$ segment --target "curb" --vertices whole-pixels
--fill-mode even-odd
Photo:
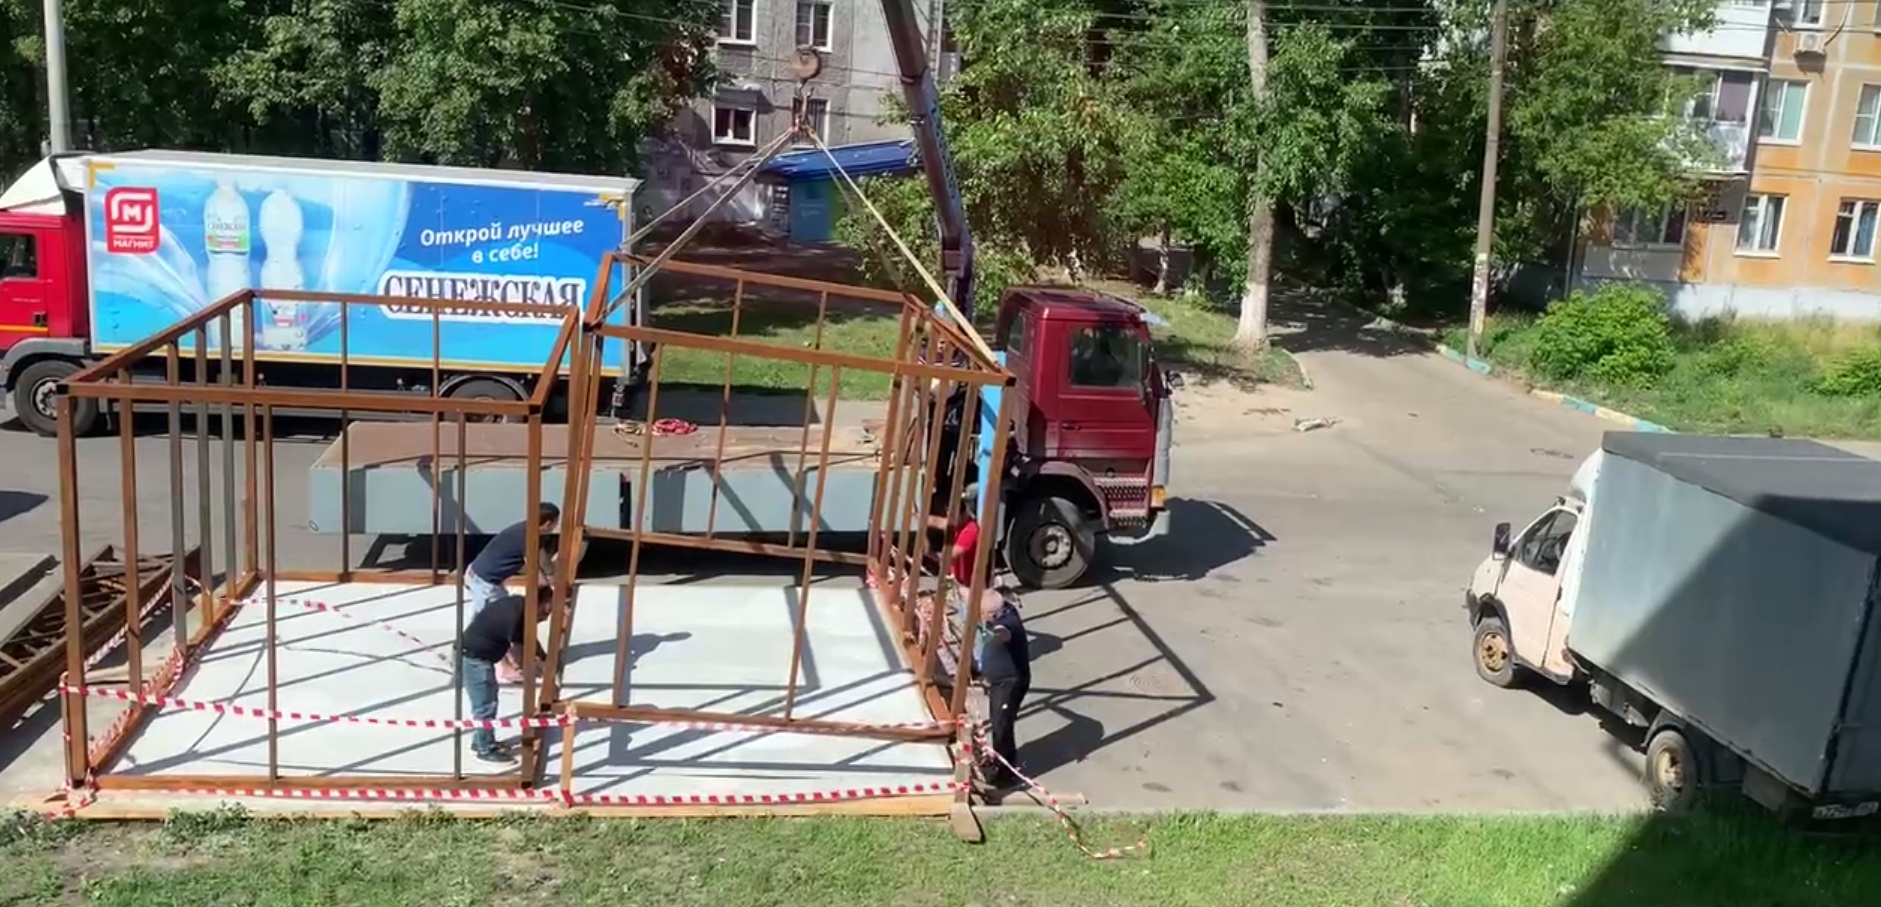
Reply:
[[[1654,433],[1677,433],[1668,427],[1575,397],[1557,392],[1530,388],[1526,391],[1534,397],[1554,403],[1568,409],[1619,424],[1634,431]],[[1429,334],[1345,302],[1339,303],[1368,317],[1399,334],[1426,337],[1441,356],[1481,376],[1491,376],[1495,370],[1491,363],[1468,355],[1437,341]]]
[[[1293,352],[1275,344],[1274,348],[1284,354],[1293,364],[1300,376],[1301,384],[1305,390],[1313,390],[1315,386],[1312,378],[1303,360]]]
[[[1668,427],[1573,396],[1553,391],[1531,388],[1526,392],[1533,397],[1554,403],[1564,408],[1616,423],[1634,431],[1653,433],[1676,433]],[[1459,364],[1480,375],[1489,376],[1495,371],[1489,362],[1472,357],[1439,343],[1436,350],[1445,358]]]

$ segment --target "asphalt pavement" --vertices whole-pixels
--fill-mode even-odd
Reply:
[[[1298,353],[1317,386],[1313,391],[1238,391],[1221,384],[1186,388],[1174,460],[1173,532],[1164,538],[1107,551],[1110,564],[1082,589],[1028,594],[1023,611],[1034,637],[1035,679],[1020,725],[1023,760],[1049,784],[1105,807],[1309,810],[1486,810],[1629,809],[1642,805],[1636,753],[1572,697],[1489,688],[1472,673],[1462,591],[1498,520],[1523,521],[1548,503],[1609,426],[1478,377],[1341,310],[1281,307],[1274,313],[1285,347]],[[60,546],[56,444],[18,430],[0,430],[6,492],[0,500],[0,551],[57,554]],[[329,567],[338,561],[338,539],[305,532],[305,470],[328,442],[318,425],[287,426],[275,449],[281,566]],[[95,437],[79,442],[81,526],[86,546],[119,541],[121,520],[118,437]],[[172,516],[167,443],[159,434],[138,438],[140,525],[146,539],[167,541]],[[9,756],[29,748],[19,731],[0,741],[0,774],[12,776],[45,760]],[[185,448],[184,485],[197,483],[194,450]],[[43,722],[30,730],[56,744],[56,727]],[[193,504],[183,516],[193,538],[198,518]],[[1294,430],[1302,419],[1330,423],[1311,431]]]

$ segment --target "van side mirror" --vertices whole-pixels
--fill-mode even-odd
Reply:
[[[1172,371],[1167,371],[1165,379],[1169,387],[1179,389],[1185,387],[1185,380],[1183,376],[1180,372]]]
[[[1512,525],[1508,522],[1500,522],[1494,526],[1492,541],[1492,555],[1496,557],[1507,557],[1511,549],[1511,543]]]

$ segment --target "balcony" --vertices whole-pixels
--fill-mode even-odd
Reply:
[[[1702,173],[1722,175],[1740,175],[1748,172],[1748,159],[1752,136],[1750,124],[1742,122],[1725,122],[1713,120],[1705,120],[1694,123],[1716,149],[1712,160],[1693,160],[1689,162],[1693,169]]]
[[[1706,32],[1667,34],[1660,39],[1659,48],[1667,54],[1678,57],[1706,59],[1733,59],[1767,61],[1766,47],[1772,22],[1772,0],[1722,0],[1715,10],[1715,27]]]

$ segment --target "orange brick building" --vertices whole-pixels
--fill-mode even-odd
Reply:
[[[1704,34],[1668,36],[1662,44],[1668,64],[1710,85],[1688,109],[1717,145],[1724,163],[1706,166],[1705,191],[1698,201],[1657,212],[1626,211],[1591,230],[1578,248],[1577,271],[1581,280],[1636,279],[1664,287],[1677,312],[1692,317],[1730,312],[1757,317],[1798,317],[1825,314],[1849,320],[1881,321],[1881,110],[1881,2],[1863,0],[1723,0],[1715,29]]]

